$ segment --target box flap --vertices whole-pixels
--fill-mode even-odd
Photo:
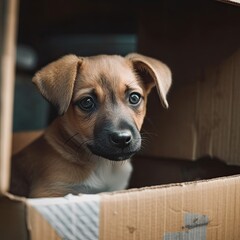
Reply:
[[[240,176],[236,177],[222,178],[215,180],[189,183],[133,190],[120,193],[107,194],[101,195],[101,202],[100,239],[123,239],[127,240],[134,239],[150,239],[154,240],[162,239],[166,240],[171,239],[189,239],[193,240],[204,239],[218,240],[233,239],[239,239],[240,233],[239,225],[240,219]]]
[[[148,239],[155,240],[162,239],[166,240],[173,239],[189,239],[193,240],[204,239],[218,240],[231,239],[238,239],[240,235],[240,230],[238,226],[240,221],[240,175],[235,177],[221,178],[213,180],[171,185],[160,186],[126,191],[93,195],[69,196],[62,198],[33,199],[27,200],[28,226],[30,230],[31,239],[35,240],[50,239],[92,239],[122,239],[126,240],[139,239]]]
[[[13,103],[14,82],[15,66],[16,38],[16,34],[18,6],[18,0],[11,0],[1,3],[4,11],[2,12],[3,16],[0,16],[5,24],[3,30],[3,40],[1,48],[2,48],[0,59],[0,98],[1,96],[0,105],[0,194],[5,192],[8,190],[9,180],[10,167],[11,145],[12,125]]]

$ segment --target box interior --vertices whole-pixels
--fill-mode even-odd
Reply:
[[[50,1],[33,2],[26,0],[20,2],[17,50],[17,66],[15,90],[13,130],[17,133],[13,143],[15,148],[21,132],[43,130],[56,116],[56,112],[40,95],[31,83],[31,78],[34,72],[51,61],[69,53],[74,53],[81,56],[86,56],[104,53],[125,55],[130,52],[138,52],[159,59],[167,64],[171,68],[173,76],[173,85],[168,96],[169,109],[162,109],[155,90],[151,93],[148,104],[148,111],[142,131],[145,141],[142,151],[133,159],[134,173],[129,187],[139,187],[170,183],[212,178],[240,173],[238,166],[240,162],[238,149],[240,116],[237,111],[239,102],[238,89],[240,72],[238,66],[240,56],[239,49],[240,35],[239,30],[239,7],[218,2],[197,1],[193,3],[189,1],[182,2],[174,1],[170,3],[150,1],[114,3],[108,1],[87,3],[86,1],[70,1],[66,9],[63,2]],[[24,141],[20,136],[20,143]],[[145,172],[146,168],[150,170]]]

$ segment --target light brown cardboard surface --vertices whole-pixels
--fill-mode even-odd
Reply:
[[[130,240],[134,239],[143,240],[149,239],[153,240],[162,239],[167,239],[167,235],[173,237],[175,233],[179,233],[190,231],[191,227],[184,225],[184,215],[191,214],[205,215],[208,220],[207,228],[207,240],[227,240],[231,239],[235,240],[239,239],[240,233],[239,223],[240,221],[240,177],[222,178],[215,180],[175,185],[168,185],[161,187],[138,189],[121,193],[106,194],[102,195],[101,202],[100,239],[108,240],[109,239],[121,239]],[[204,232],[199,230],[191,240],[204,239],[199,236]]]
[[[164,239],[173,239],[177,236],[181,239],[187,239],[196,240],[200,239],[213,240],[238,240],[240,235],[240,230],[239,226],[240,218],[240,176],[231,176],[233,177],[222,178],[206,181],[194,182],[182,184],[169,185],[138,189],[127,191],[100,194],[99,239],[120,239],[132,240],[135,239],[149,239],[153,240]],[[9,215],[7,215],[8,210],[3,211],[7,221],[11,221],[16,230],[11,232],[2,222],[1,228],[5,228],[1,236],[11,236],[5,234],[10,232],[12,235],[12,239],[27,239],[27,227],[29,231],[29,235],[33,240],[48,239],[61,239],[43,216],[40,215],[36,208],[32,207],[31,202],[5,199],[8,203],[9,210]],[[77,239],[83,239],[84,232],[79,232]],[[186,220],[186,216],[192,218],[191,224],[187,224]],[[74,229],[71,222],[69,222],[70,229]],[[19,238],[15,238],[18,233]],[[4,204],[0,206],[8,206]]]
[[[3,43],[3,49],[0,61],[0,65],[1,69],[0,74],[1,91],[0,95],[1,99],[0,104],[0,143],[0,194],[6,192],[8,188],[10,175],[10,169],[11,147],[12,126],[13,104],[14,81],[15,75],[15,67],[16,37],[18,4],[18,0],[8,0],[6,5],[7,5],[4,36]]]
[[[152,99],[150,99],[149,110],[152,119],[152,123],[145,122],[145,128],[151,133],[158,133],[157,135],[151,134],[148,136],[150,144],[143,150],[143,154],[153,156],[158,156],[188,159],[196,159],[202,156],[207,155],[218,157],[228,163],[235,164],[240,164],[240,150],[239,146],[240,136],[240,96],[239,92],[240,86],[240,70],[239,66],[240,58],[240,49],[228,59],[218,66],[204,71],[200,78],[196,82],[181,86],[174,90],[171,94],[169,100],[170,109],[166,111],[156,109],[156,104],[151,104]]]
[[[29,206],[28,210],[27,223],[30,234],[31,240],[40,240],[47,239],[52,240],[50,239],[59,240],[61,239],[58,235],[57,233],[51,226],[44,218],[42,215],[33,208]]]

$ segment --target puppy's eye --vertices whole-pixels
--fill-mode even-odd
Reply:
[[[136,92],[134,92],[130,94],[129,97],[129,103],[133,105],[135,105],[139,104],[142,98],[140,94]]]
[[[94,109],[95,107],[95,103],[93,98],[88,96],[89,97],[85,97],[78,101],[76,104],[81,110],[89,112],[90,111]]]

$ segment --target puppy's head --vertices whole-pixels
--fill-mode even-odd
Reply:
[[[74,140],[77,144],[93,154],[99,156],[112,160],[124,160],[129,158],[140,149],[141,143],[140,131],[146,111],[147,97],[153,86],[156,86],[162,103],[164,107],[168,107],[166,96],[171,84],[171,73],[167,66],[157,60],[137,54],[129,54],[125,58],[120,56],[112,56],[102,55],[84,58],[71,55],[66,56],[48,65],[36,74],[33,80],[44,97],[51,103],[57,107],[59,115],[62,115],[61,119],[63,128],[68,131],[69,137],[74,136]]]

